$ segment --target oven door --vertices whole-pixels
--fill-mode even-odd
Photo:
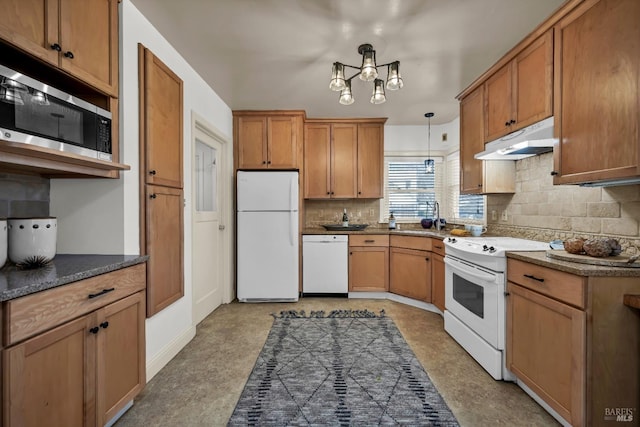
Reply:
[[[488,343],[494,348],[500,350],[504,349],[504,334],[500,334],[500,327],[504,328],[504,302],[504,278],[504,274],[491,271],[455,258],[445,256],[445,300],[446,310]]]

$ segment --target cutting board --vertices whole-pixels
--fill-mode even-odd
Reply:
[[[572,254],[562,250],[549,250],[545,253],[547,257],[565,261],[587,264],[604,266],[619,267],[640,268],[640,259],[639,259],[632,263],[628,263],[630,257],[625,255],[612,256],[603,258],[593,257],[586,255]]]

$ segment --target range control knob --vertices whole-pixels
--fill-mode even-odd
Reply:
[[[483,245],[483,246],[482,250],[484,251],[488,251],[489,249],[490,248],[486,245]]]
[[[448,239],[447,237],[447,242],[452,243],[456,243],[457,240],[454,238],[449,237]]]
[[[489,248],[489,252],[492,253],[496,252],[496,249],[492,246],[490,247]]]

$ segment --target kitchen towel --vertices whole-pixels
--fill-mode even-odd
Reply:
[[[321,311],[304,312],[291,310],[277,313],[269,335],[230,419],[229,426],[262,425],[289,426],[334,425],[340,426],[359,425],[419,425],[458,426],[457,421],[391,319],[385,316],[383,311],[377,314],[367,310],[335,310],[328,313]]]

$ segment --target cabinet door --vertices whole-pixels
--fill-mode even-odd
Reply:
[[[183,188],[183,81],[150,51],[140,45],[140,56],[144,58],[144,62],[141,66],[141,113],[141,130],[144,142],[146,183],[178,188]]]
[[[305,124],[304,149],[304,197],[308,199],[321,199],[330,197],[331,140],[331,125],[327,124]]]
[[[489,141],[493,140],[509,132],[513,124],[515,124],[515,115],[513,111],[512,70],[512,63],[509,63],[493,74],[484,84],[485,110],[485,131],[484,140]]]
[[[585,362],[586,356],[586,314],[582,311],[512,283],[508,281],[507,318],[507,367],[522,381],[564,418],[574,425],[584,425]]]
[[[431,256],[432,262],[431,261],[432,275],[432,302],[440,311],[444,312],[445,308],[445,265],[443,256],[432,252]]]
[[[268,156],[267,151],[267,118],[263,116],[239,116],[236,121],[237,125],[238,166],[238,168],[253,169],[262,169],[267,167],[267,160]]]
[[[475,159],[474,155],[484,150],[483,101],[483,88],[479,87],[460,101],[460,192],[464,194],[477,193],[482,193],[482,183],[483,165],[482,160]]]
[[[3,351],[4,425],[34,427],[45,425],[70,427],[95,426],[95,407],[92,401],[95,384],[95,335],[88,331],[94,324],[95,315],[88,315],[67,323]]]
[[[267,167],[272,168],[279,169],[298,168],[298,147],[296,117],[280,117],[267,117],[267,128],[268,132],[267,137]]]
[[[150,256],[147,265],[147,318],[152,316],[179,299],[184,295],[183,276],[183,190],[165,187],[146,185],[146,254]]]
[[[356,198],[357,190],[357,156],[358,128],[358,124],[332,124],[331,163],[331,197],[336,198]]]
[[[513,83],[515,103],[515,117],[516,122],[512,130],[520,129],[539,121],[552,115],[553,71],[553,41],[552,30],[550,30],[535,41],[515,58],[513,62]]]
[[[60,36],[59,43],[61,47],[60,58],[60,66],[65,70],[102,91],[114,96],[118,97],[118,0],[60,0]]]
[[[58,25],[59,5],[58,0],[2,0],[2,18],[0,22],[0,38],[29,53],[51,64],[58,65],[59,53],[50,46],[59,42],[58,33]]]
[[[100,328],[97,338],[97,403],[98,425],[103,425],[109,420],[143,389],[146,381],[145,341],[144,325],[145,321],[145,292],[139,292],[107,306],[97,313],[97,323]]]
[[[389,288],[391,292],[411,298],[431,303],[431,253],[426,251],[422,251],[410,249],[391,247],[389,264],[390,268]]]
[[[357,154],[358,174],[358,198],[383,198],[384,141],[384,136],[383,125],[379,124],[358,124],[358,150]]]
[[[640,63],[640,3],[636,0],[602,0],[583,4],[558,23],[555,29],[554,68],[555,87],[554,96],[555,129],[560,142],[554,147],[554,184],[580,183],[640,176],[640,106],[638,102]]]
[[[349,247],[349,291],[366,291],[381,292],[389,290],[389,247]]]

